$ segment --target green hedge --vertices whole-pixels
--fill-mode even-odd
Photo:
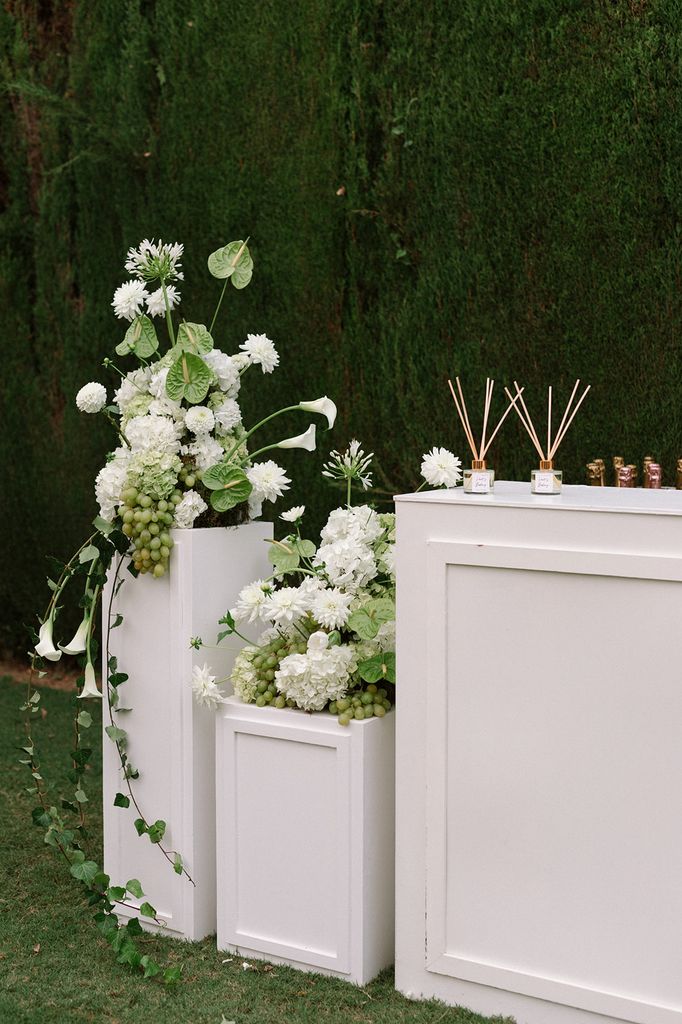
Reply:
[[[664,461],[668,479],[682,447],[680,432],[680,225],[682,136],[680,2],[445,0],[314,0],[217,3],[213,0],[76,0],[71,4],[11,0],[0,12],[0,48],[3,70],[0,247],[3,316],[0,462],[3,468],[2,643],[22,645],[21,626],[41,603],[44,551],[64,555],[78,542],[95,510],[91,483],[108,444],[107,431],[76,413],[72,395],[86,380],[102,378],[100,363],[119,336],[109,305],[127,247],[145,236],[182,240],[187,248],[184,313],[192,320],[212,307],[216,288],[203,269],[208,251],[248,232],[257,269],[250,289],[230,296],[219,342],[233,350],[249,330],[268,333],[281,348],[281,369],[248,389],[247,412],[252,416],[260,404],[333,394],[342,410],[330,442],[339,446],[355,434],[377,453],[377,480],[384,493],[415,486],[420,454],[434,442],[464,454],[464,442],[444,381],[459,371],[468,395],[482,397],[485,374],[524,382],[532,405],[543,402],[547,381],[566,398],[577,375],[593,386],[559,459],[568,482],[582,482],[586,460],[618,453],[637,463],[649,451]],[[501,436],[492,456],[498,475],[526,477],[536,460],[516,421]],[[335,496],[320,482],[318,456],[289,459],[297,488],[318,521]]]

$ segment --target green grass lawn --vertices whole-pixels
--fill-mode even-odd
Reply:
[[[84,1024],[88,1022],[162,1022],[166,1024],[220,1024],[223,1019],[241,1024],[311,1024],[319,1022],[356,1022],[360,1024],[484,1024],[485,1017],[434,1002],[412,1003],[394,991],[391,970],[364,989],[325,977],[254,963],[254,969],[243,970],[241,957],[223,964],[228,955],[219,953],[212,938],[196,944],[147,936],[138,941],[162,965],[182,964],[184,980],[172,990],[142,978],[120,965],[92,922],[90,910],[80,903],[79,884],[70,878],[63,860],[42,842],[42,830],[29,824],[33,799],[26,791],[25,768],[17,764],[22,737],[22,686],[5,677],[0,680],[0,763],[3,769],[0,793],[0,1020],[4,1024]],[[34,730],[45,776],[58,781],[58,794],[69,792],[63,774],[69,769],[70,694],[43,689],[41,704],[47,713]],[[101,838],[101,812],[95,803],[101,766],[101,749],[98,742],[87,791],[93,794],[91,809],[93,832]],[[99,737],[95,722],[91,733]]]

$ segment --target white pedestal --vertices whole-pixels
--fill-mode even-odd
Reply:
[[[231,698],[218,718],[217,761],[218,948],[339,977],[363,985],[394,960],[394,803],[394,715],[352,723],[344,729],[334,716],[287,709],[258,708]]]
[[[252,523],[237,527],[172,531],[174,542],[169,575],[159,580],[144,576],[133,579],[124,568],[121,577],[127,578],[112,606],[125,619],[110,635],[110,653],[117,656],[119,670],[130,676],[119,688],[120,705],[132,711],[114,713],[114,722],[129,734],[127,753],[141,777],[132,783],[135,796],[147,821],[164,820],[168,823],[163,846],[179,852],[196,886],[177,874],[147,836],[138,837],[133,824],[138,811],[113,806],[115,794],[126,790],[115,745],[104,735],[104,868],[116,886],[136,877],[141,882],[146,900],[156,908],[168,934],[194,940],[215,932],[215,713],[197,705],[190,684],[193,665],[207,662],[219,680],[228,675],[242,641],[227,637],[217,650],[191,650],[189,638],[200,635],[206,644],[214,646],[219,628],[216,621],[234,604],[240,589],[247,583],[270,572],[264,538],[272,536],[271,524]],[[104,726],[110,724],[105,697]],[[109,594],[105,592],[103,606],[106,616]]]
[[[513,1015],[519,1024],[681,1024],[680,926],[682,921],[682,689],[676,649],[682,620],[682,492],[566,487],[560,496],[533,496],[527,483],[498,483],[487,497],[442,491],[398,498],[398,611],[396,985],[409,996],[438,998],[486,1014]]]

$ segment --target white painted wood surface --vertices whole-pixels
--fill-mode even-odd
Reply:
[[[128,756],[141,775],[132,787],[144,815],[150,822],[163,818],[168,826],[162,845],[181,854],[195,885],[178,875],[146,836],[138,837],[133,824],[138,811],[113,806],[114,794],[126,791],[114,743],[104,734],[104,868],[116,885],[134,877],[140,880],[147,900],[155,907],[167,934],[194,940],[216,931],[215,866],[215,713],[196,704],[190,685],[193,665],[207,663],[219,680],[228,675],[241,643],[237,638],[226,638],[217,650],[191,650],[189,638],[199,635],[208,646],[216,643],[219,617],[233,605],[241,587],[254,579],[270,575],[265,539],[273,534],[268,523],[250,523],[238,527],[173,531],[174,546],[168,575],[160,580],[146,576],[133,579],[125,568],[121,574],[127,578],[112,606],[124,616],[123,624],[111,632],[110,650],[129,679],[119,687],[120,705],[134,710],[114,714],[114,722],[129,733]],[[107,613],[109,593],[104,594],[103,609]],[[110,724],[105,701],[104,725]]]
[[[398,650],[396,880],[396,986],[413,997],[435,996],[485,1014],[513,1015],[519,1024],[681,1024],[680,936],[682,929],[682,685],[675,652],[682,619],[682,492],[565,487],[559,496],[530,495],[529,484],[498,482],[491,496],[439,491],[397,499]]]
[[[219,713],[217,740],[218,949],[336,976],[363,985],[394,961],[394,714],[341,727],[334,716],[245,705],[233,696]]]

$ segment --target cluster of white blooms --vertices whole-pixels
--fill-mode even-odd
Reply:
[[[196,518],[209,508],[206,503],[198,493],[193,490],[190,490],[185,492],[181,500],[175,508],[175,526],[182,529],[187,529],[192,527]]]
[[[102,518],[108,522],[112,522],[115,516],[117,507],[121,500],[121,495],[127,483],[128,465],[131,454],[128,447],[119,447],[114,452],[111,458],[99,472],[95,481],[95,493]]]
[[[294,701],[297,707],[307,711],[318,711],[323,709],[327,703],[343,696],[347,690],[354,657],[352,649],[347,646],[329,646],[329,635],[321,630],[309,636],[306,654],[290,654],[281,661],[276,676],[277,687],[286,698]]]
[[[200,705],[214,710],[225,701],[225,696],[216,681],[216,677],[210,673],[209,665],[205,664],[202,667],[194,666],[192,673],[191,683],[195,698]]]
[[[105,407],[107,398],[106,388],[97,382],[90,382],[82,387],[76,395],[76,405],[79,410],[91,414],[100,412]]]
[[[253,665],[253,661],[258,653],[258,648],[251,646],[246,646],[239,654],[235,660],[231,675],[231,679],[235,695],[245,703],[251,703],[256,699],[258,679],[258,675]]]
[[[367,506],[340,508],[332,512],[321,534],[321,542],[315,562],[324,569],[331,582],[337,586],[341,586],[353,593],[365,586],[377,575],[378,568],[374,553],[373,546],[384,530],[377,513]]]
[[[263,373],[272,373],[279,362],[279,356],[272,341],[264,335],[255,335],[249,334],[246,341],[239,346],[247,356],[251,365],[260,365]]]

